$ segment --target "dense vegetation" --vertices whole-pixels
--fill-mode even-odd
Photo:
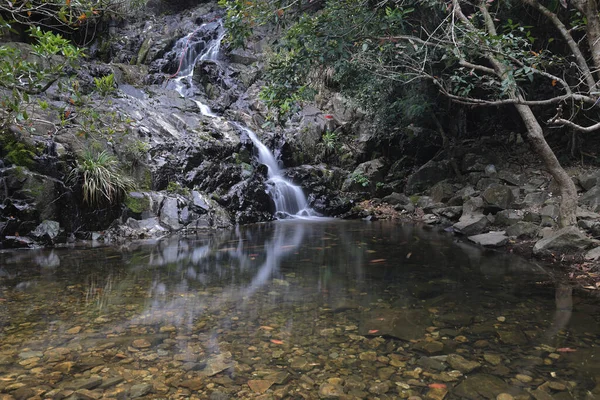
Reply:
[[[280,32],[267,72],[268,85],[262,92],[262,97],[272,109],[276,119],[283,120],[303,100],[312,98],[322,84],[358,100],[377,117],[384,128],[403,126],[417,118],[427,118],[438,126],[440,96],[467,107],[488,107],[511,106],[517,111],[530,143],[560,188],[562,197],[560,225],[575,224],[576,189],[545,140],[543,127],[562,127],[583,132],[600,130],[600,124],[594,118],[598,96],[597,80],[600,63],[600,21],[595,0],[579,0],[572,2],[525,0],[502,1],[494,0],[471,2],[455,0],[449,1],[374,1],[362,0],[320,1],[282,0],[272,1],[222,0],[221,4],[227,7],[227,25],[233,46],[241,46],[256,26],[263,25]]]

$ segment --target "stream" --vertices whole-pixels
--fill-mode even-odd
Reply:
[[[600,372],[600,301],[556,281],[549,270],[516,257],[487,251],[414,226],[375,222],[294,219],[243,227],[205,235],[112,247],[1,251],[0,255],[0,391],[6,399],[48,398],[249,399],[316,399],[320,398],[375,399],[419,398],[436,399],[504,399],[591,399],[600,392],[595,384]]]

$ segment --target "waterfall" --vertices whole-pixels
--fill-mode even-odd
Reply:
[[[276,206],[276,218],[303,217],[318,216],[312,209],[308,207],[308,202],[302,190],[299,186],[294,185],[284,177],[279,165],[272,152],[261,142],[253,131],[246,127],[235,124],[248,135],[258,151],[258,161],[268,167],[268,180],[269,192]]]
[[[174,48],[180,62],[178,76],[172,80],[175,89],[181,96],[189,98],[197,104],[200,111],[203,115],[217,119],[222,119],[212,112],[209,106],[192,98],[196,88],[193,82],[194,66],[201,61],[211,61],[217,63],[221,44],[225,31],[221,21],[201,25],[201,26],[193,32],[177,41]],[[272,152],[261,142],[253,131],[239,123],[229,121],[235,126],[247,134],[258,151],[258,161],[268,167],[268,192],[274,201],[276,209],[275,217],[279,219],[315,217],[319,215],[309,207],[306,197],[300,187],[293,184],[284,177],[281,169]],[[216,37],[207,41],[196,33],[205,29],[216,29]]]

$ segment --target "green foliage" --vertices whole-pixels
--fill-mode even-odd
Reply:
[[[37,27],[29,29],[29,33],[36,43],[32,45],[30,54],[23,53],[19,47],[8,45],[0,46],[0,86],[7,89],[0,98],[0,104],[4,112],[1,118],[2,122],[0,127],[5,127],[11,124],[23,125],[29,118],[29,108],[33,106],[29,95],[42,93],[54,82],[63,75],[65,66],[74,64],[83,54],[82,50],[72,45],[60,35],[49,32],[43,32]]]
[[[245,47],[245,42],[250,36],[252,32],[248,13],[246,12],[244,4],[245,0],[219,0],[218,4],[222,7],[226,8],[225,28],[227,29],[227,33],[226,40],[235,48]]]
[[[147,143],[140,140],[136,140],[129,143],[125,146],[124,151],[125,157],[132,165],[136,165],[146,158],[149,150],[150,150],[150,145]]]
[[[116,90],[115,82],[115,78],[113,73],[109,74],[100,78],[95,77],[94,82],[97,91],[104,97],[110,94]]]
[[[350,178],[352,182],[361,186],[365,188],[368,187],[371,183],[368,177],[367,178],[364,174],[357,172],[355,172],[351,174]]]
[[[68,179],[69,182],[81,184],[83,196],[83,201],[91,207],[95,207],[113,204],[120,200],[126,192],[133,190],[134,186],[133,181],[129,178],[121,174],[118,168],[118,160],[106,151],[95,153],[87,150],[83,155],[83,158],[71,172]]]
[[[339,144],[339,138],[337,133],[335,132],[326,131],[322,136],[322,140],[325,147],[327,151],[332,151],[336,150]]]

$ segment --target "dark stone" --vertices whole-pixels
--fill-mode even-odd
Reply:
[[[571,226],[559,230],[550,235],[550,236],[540,240],[534,245],[533,251],[536,255],[545,253],[546,252],[556,251],[561,253],[565,253],[584,250],[585,249],[592,246],[594,242],[582,233],[578,228]]]
[[[431,321],[427,312],[420,310],[389,309],[383,310],[375,310],[362,315],[359,324],[359,334],[366,336],[389,336],[404,340],[415,340],[423,337],[426,328],[431,325]]]
[[[477,374],[469,376],[452,391],[453,395],[462,398],[471,400],[490,399],[496,399],[496,396],[502,393],[509,392],[510,386],[501,379],[495,376],[486,374]]]
[[[449,162],[443,161],[438,162],[432,160],[421,167],[413,174],[409,177],[406,186],[405,191],[408,195],[421,192],[439,182],[452,177],[452,170],[450,167]]]
[[[146,395],[152,392],[154,387],[150,384],[137,384],[132,386],[129,390],[129,398],[138,398]]]
[[[504,185],[496,184],[491,184],[482,194],[482,196],[489,207],[497,208],[497,209],[501,210],[510,208],[514,201],[514,196],[512,190],[508,187]]]

